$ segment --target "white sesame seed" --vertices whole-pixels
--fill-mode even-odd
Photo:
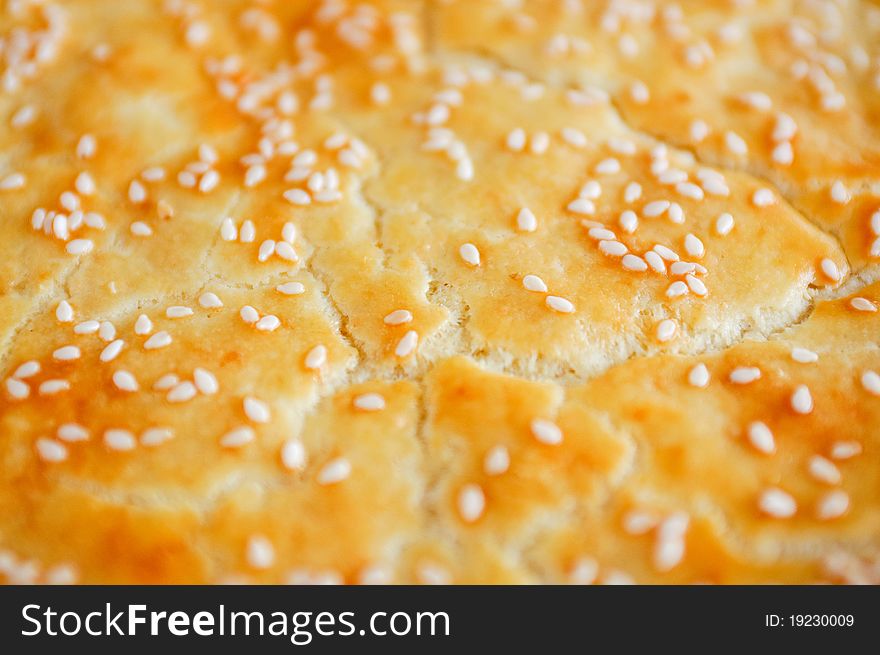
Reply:
[[[16,400],[22,400],[27,398],[30,394],[30,386],[24,382],[13,377],[9,377],[5,382],[6,388],[9,395]]]
[[[137,335],[145,335],[149,334],[153,330],[153,326],[152,322],[146,314],[140,314],[137,319],[134,326],[134,330]]]
[[[258,261],[262,263],[267,261],[274,253],[276,244],[274,240],[266,239],[260,245],[258,251]]]
[[[506,145],[509,150],[515,152],[521,152],[524,148],[526,144],[526,135],[524,130],[520,128],[515,128],[506,136]]]
[[[284,199],[293,205],[302,206],[311,204],[311,198],[307,192],[301,189],[294,188],[286,191],[283,194]]]
[[[757,207],[765,207],[773,205],[776,203],[776,196],[770,189],[762,188],[754,192],[751,200],[753,205]]]
[[[156,427],[148,428],[140,435],[140,443],[145,446],[150,447],[155,447],[170,440],[175,436],[172,430],[168,428]]]
[[[776,122],[772,134],[772,139],[775,141],[790,141],[795,135],[797,131],[797,125],[792,117],[783,113],[781,113],[776,115]]]
[[[685,536],[689,523],[689,517],[684,512],[677,512],[664,519],[658,526],[656,540],[653,551],[653,564],[658,571],[665,572],[670,570],[676,566],[682,561],[685,551]]]
[[[74,317],[74,312],[72,306],[65,300],[63,300],[57,305],[55,314],[58,321],[64,323],[73,321]]]
[[[179,403],[186,402],[194,398],[197,394],[197,388],[191,381],[184,381],[171,388],[166,397],[167,401],[173,403]]]
[[[193,373],[195,386],[199,392],[205,395],[214,395],[219,389],[219,384],[215,376],[209,371],[203,368],[195,368]]]
[[[823,258],[820,263],[820,267],[823,274],[829,279],[835,282],[839,281],[841,278],[840,270],[835,262],[829,258]]]
[[[80,255],[89,253],[93,249],[94,245],[93,241],[86,239],[75,239],[67,243],[66,250],[69,254],[76,255]]]
[[[843,516],[849,508],[850,500],[848,494],[841,490],[833,490],[823,495],[819,500],[816,507],[816,515],[819,520],[831,520]]]
[[[255,440],[256,435],[253,429],[246,426],[236,428],[225,434],[220,438],[220,446],[227,448],[239,448]]]
[[[172,343],[172,338],[167,331],[161,331],[154,334],[144,342],[144,349],[150,350],[153,349],[157,349],[165,347]]]
[[[644,206],[642,210],[642,215],[647,218],[658,217],[667,211],[672,203],[666,200],[658,200],[656,201],[651,201]]]
[[[631,271],[642,272],[647,270],[648,264],[641,257],[631,254],[625,254],[621,261],[623,268]]]
[[[300,471],[305,468],[307,460],[307,456],[305,448],[301,441],[297,439],[289,439],[282,444],[281,453],[281,460],[284,467],[291,471]]]
[[[104,432],[103,440],[106,446],[112,450],[119,451],[132,451],[136,446],[136,440],[134,434],[127,430],[121,429],[109,429]]]
[[[534,232],[537,228],[537,220],[533,212],[528,207],[524,207],[518,212],[517,219],[517,229],[524,232]]]
[[[628,248],[622,243],[618,241],[606,240],[601,240],[599,243],[599,251],[608,256],[620,257],[628,253]]]
[[[391,101],[391,93],[387,84],[380,82],[376,82],[371,86],[370,93],[370,97],[373,104],[381,106],[386,105]]]
[[[539,418],[531,420],[530,427],[531,433],[536,440],[547,445],[559,445],[563,440],[563,434],[559,426],[550,420]]]
[[[643,255],[645,260],[652,269],[657,272],[662,274],[666,274],[666,266],[662,257],[654,251],[648,251]]]
[[[410,311],[403,309],[399,309],[391,312],[384,317],[383,321],[386,325],[395,326],[408,323],[413,320],[413,316]]]
[[[143,203],[146,199],[147,195],[146,189],[140,181],[136,180],[132,180],[129,185],[128,190],[128,197],[131,202],[135,204]]]
[[[38,389],[40,395],[52,395],[69,390],[71,385],[67,380],[59,379],[50,379],[41,383]]]
[[[133,374],[125,370],[119,370],[113,373],[112,379],[115,385],[119,390],[127,392],[136,392],[139,388],[137,381]]]
[[[409,330],[398,342],[395,349],[395,355],[402,358],[411,354],[416,350],[418,343],[418,333],[413,330]]]
[[[635,509],[627,512],[622,518],[622,528],[628,534],[635,536],[646,534],[655,528],[659,524],[659,519],[653,512]]]
[[[318,474],[317,481],[320,485],[326,486],[338,483],[346,479],[350,476],[352,468],[350,463],[346,458],[339,457],[325,464]]]
[[[724,236],[730,233],[734,226],[734,220],[732,215],[725,212],[718,216],[715,225],[716,232],[720,235]]]
[[[671,319],[664,319],[657,324],[655,334],[658,341],[663,342],[667,342],[675,337],[678,329],[677,323]]]
[[[291,244],[285,241],[279,241],[275,243],[275,254],[286,261],[296,262],[299,258],[295,250]]]
[[[792,164],[794,159],[794,154],[791,142],[784,141],[775,145],[772,151],[771,156],[772,160],[779,165],[788,166]]]
[[[0,190],[14,190],[23,188],[26,183],[26,178],[22,173],[16,172],[11,174],[10,174],[0,180]]]
[[[490,449],[486,454],[483,461],[483,470],[488,475],[500,475],[504,473],[508,470],[510,463],[510,458],[509,453],[506,447],[502,445],[497,445]]]
[[[810,350],[800,347],[793,347],[791,354],[793,360],[800,363],[813,363],[817,361],[819,357],[818,354]]]
[[[115,327],[111,322],[107,321],[100,322],[98,333],[99,337],[106,342],[109,342],[115,339],[116,335],[116,331]]]
[[[861,376],[861,383],[864,389],[873,395],[880,396],[880,374],[872,370],[866,370]]]
[[[754,421],[748,425],[747,432],[748,439],[751,445],[757,450],[765,454],[773,454],[776,449],[775,440],[773,434],[767,425],[760,421]]]
[[[808,461],[808,470],[811,476],[818,481],[830,485],[836,485],[840,483],[842,477],[840,471],[834,463],[820,455],[813,455]]]
[[[616,235],[610,230],[606,228],[602,227],[593,227],[589,229],[588,234],[590,237],[596,240],[611,240],[615,239]],[[588,223],[584,220],[584,224]]]
[[[90,134],[85,134],[80,137],[76,147],[76,154],[79,159],[89,159],[95,155],[97,144],[94,136]]]
[[[676,281],[669,285],[666,291],[666,296],[671,298],[683,296],[689,294],[689,289],[686,283],[681,281]]]
[[[243,410],[248,419],[256,423],[268,423],[271,418],[271,413],[268,405],[264,402],[256,398],[248,396],[243,399]]]
[[[165,314],[167,318],[173,319],[187,317],[193,315],[193,310],[186,306],[169,306],[166,310]]]
[[[92,196],[96,190],[96,187],[94,179],[88,171],[84,171],[79,173],[74,183],[77,192],[84,196]]]
[[[859,311],[868,312],[877,312],[877,306],[871,301],[862,297],[856,297],[851,299],[850,304],[853,308]]]
[[[837,441],[831,445],[830,454],[833,459],[840,460],[844,460],[849,459],[858,455],[862,452],[862,447],[860,443],[856,441]]]
[[[703,281],[691,274],[687,274],[685,280],[690,290],[697,295],[701,297],[708,295],[708,290]]]
[[[594,584],[597,578],[599,570],[599,564],[593,557],[583,556],[577,559],[568,574],[568,583],[574,585],[590,585]]]
[[[464,262],[472,266],[476,267],[480,266],[481,262],[480,254],[476,246],[471,243],[463,243],[459,249],[459,255]]]
[[[158,182],[164,180],[166,175],[165,169],[160,166],[154,166],[144,169],[141,173],[141,178],[149,182]]]
[[[685,250],[690,256],[699,258],[703,256],[705,252],[704,244],[700,239],[692,234],[690,233],[686,235],[684,242]]]
[[[200,193],[208,193],[217,187],[220,181],[220,175],[216,170],[210,169],[203,174],[199,182],[198,186]]]
[[[231,217],[226,217],[221,223],[220,231],[221,239],[228,242],[237,240],[238,235],[238,231]]]
[[[370,392],[372,393],[366,393],[356,396],[353,401],[353,404],[356,409],[363,411],[371,412],[383,410],[386,405],[384,397],[377,393]]]
[[[74,423],[67,423],[59,426],[56,433],[58,438],[67,442],[79,442],[89,440],[89,432],[81,425]]]
[[[253,535],[248,540],[246,548],[246,558],[248,563],[252,568],[262,570],[270,568],[275,563],[275,550],[273,545],[265,536],[259,535]]]
[[[39,362],[35,360],[29,360],[18,366],[12,375],[12,377],[20,380],[29,378],[40,372],[41,366]]]
[[[134,221],[130,226],[130,231],[133,236],[144,237],[148,237],[152,235],[153,231],[151,227],[146,223],[142,221]]]
[[[735,155],[744,156],[748,153],[748,147],[743,138],[734,132],[730,131],[725,133],[725,145],[728,151],[729,151]]]
[[[305,288],[303,284],[299,282],[290,282],[286,283],[283,283],[276,286],[276,291],[285,295],[299,295],[305,293]]]
[[[642,186],[637,182],[633,181],[628,183],[624,190],[624,201],[627,203],[632,203],[641,198],[642,192]]]
[[[595,204],[590,200],[586,198],[577,198],[569,203],[566,208],[570,212],[581,215],[593,215],[595,212]]]
[[[460,516],[467,523],[472,523],[478,520],[482,515],[485,509],[486,500],[485,495],[481,487],[474,483],[468,483],[461,488],[458,495],[457,503]]]
[[[51,439],[45,438],[39,438],[36,442],[36,449],[39,456],[43,461],[54,463],[65,461],[68,456],[68,451],[65,445]]]
[[[240,310],[239,314],[243,321],[248,324],[253,324],[257,323],[260,319],[259,314],[256,309],[248,305],[244,305]]]
[[[874,211],[870,219],[870,227],[873,234],[880,236],[880,208],[879,210]]]
[[[709,127],[703,120],[695,120],[690,124],[689,131],[691,140],[697,143],[702,142],[708,135],[710,131]]]
[[[305,368],[312,370],[318,370],[327,362],[327,348],[323,345],[319,344],[310,349],[306,355],[304,362]]]
[[[792,409],[797,413],[803,415],[810,414],[815,406],[809,389],[806,385],[798,385],[792,395],[790,401]]]
[[[160,377],[153,385],[153,389],[158,390],[168,390],[177,385],[180,381],[179,377],[175,374],[169,373]]]
[[[598,163],[594,168],[594,172],[598,174],[615,174],[621,171],[621,166],[619,162],[616,158],[606,158]]]
[[[619,215],[618,223],[624,231],[631,234],[636,231],[639,223],[637,215],[631,210],[625,210]]]
[[[830,195],[833,202],[844,205],[848,203],[851,199],[850,191],[847,188],[842,182],[838,180],[833,183],[830,189]]]
[[[729,382],[742,385],[749,384],[761,378],[761,370],[756,367],[738,367],[733,369],[729,375]]]
[[[570,301],[565,298],[552,295],[548,295],[545,300],[547,307],[556,312],[568,314],[575,312],[575,307]]]
[[[269,332],[273,331],[279,327],[280,327],[281,323],[277,316],[270,314],[259,319],[254,325],[257,330]]]
[[[219,297],[213,292],[205,292],[199,296],[198,302],[202,308],[210,309],[211,308],[219,308],[223,307],[223,304]]]
[[[690,385],[699,388],[703,388],[707,387],[710,380],[710,374],[705,364],[699,363],[690,370],[688,374],[688,381]]]
[[[588,142],[586,135],[581,131],[575,128],[569,127],[564,127],[561,131],[562,139],[568,144],[576,148],[582,148],[586,146]]]
[[[629,93],[632,100],[638,104],[646,104],[650,99],[650,92],[647,86],[641,81],[637,80],[632,83],[629,88]]]
[[[770,488],[761,493],[759,500],[759,509],[765,514],[774,518],[789,518],[795,515],[797,508],[796,500],[788,493],[778,488]]]
[[[72,361],[80,358],[81,352],[79,348],[73,345],[69,345],[56,349],[53,353],[53,359],[60,361]]]
[[[117,339],[107,345],[101,352],[99,357],[100,361],[106,363],[114,360],[120,353],[125,344],[123,340]]]

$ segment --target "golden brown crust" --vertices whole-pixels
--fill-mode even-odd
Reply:
[[[14,2],[0,18],[0,145],[0,285],[0,579],[13,582],[603,582],[858,582],[874,580],[880,535],[878,447],[880,368],[875,342],[880,294],[871,250],[880,235],[878,104],[877,13],[869,4],[805,3],[682,3],[634,3],[629,14],[614,17],[614,3],[464,0],[294,3],[76,0],[65,4]],[[780,142],[793,145],[794,161],[780,165]]]

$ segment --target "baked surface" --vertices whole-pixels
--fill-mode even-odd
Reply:
[[[871,2],[802,0],[747,1],[410,0],[12,1],[0,16],[0,395],[0,580],[14,582],[161,583],[266,582],[661,583],[880,582],[880,107],[880,7]]]

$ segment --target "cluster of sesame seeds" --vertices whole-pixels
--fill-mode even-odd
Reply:
[[[35,558],[22,556],[8,549],[0,549],[0,574],[7,584],[20,585],[40,584],[57,585],[66,585],[75,584],[80,576],[76,567],[69,563],[61,563],[50,566],[46,566]]]

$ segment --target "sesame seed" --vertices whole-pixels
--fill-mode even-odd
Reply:
[[[197,394],[197,388],[191,381],[184,381],[171,388],[166,397],[167,401],[173,403],[179,403],[186,402],[194,398]]]
[[[701,257],[704,255],[705,251],[704,245],[700,239],[694,235],[690,233],[686,235],[684,242],[685,249],[688,254],[694,257]]]
[[[792,144],[788,140],[775,145],[770,156],[774,162],[780,165],[787,166],[792,164],[794,159],[794,154]]]
[[[67,423],[59,426],[56,433],[58,438],[67,442],[79,442],[89,440],[89,432],[82,426],[75,423]]]
[[[687,274],[685,279],[690,290],[697,295],[701,297],[708,295],[708,290],[705,284],[698,278],[691,274]]]
[[[257,330],[270,332],[280,327],[281,323],[277,316],[269,314],[261,318],[255,323],[255,327]]]
[[[633,181],[628,183],[624,190],[624,201],[627,203],[632,203],[641,198],[642,192],[642,186],[637,182]]]
[[[166,317],[172,319],[187,317],[193,315],[193,311],[191,308],[184,306],[171,306],[166,309]]]
[[[730,233],[734,226],[734,220],[731,214],[727,213],[723,213],[716,218],[715,228],[717,233],[722,236],[725,236]]]
[[[546,132],[540,131],[533,135],[530,145],[530,151],[534,154],[544,154],[548,149],[550,142],[549,136]]]
[[[146,189],[140,181],[136,180],[132,180],[128,188],[128,197],[131,202],[135,204],[143,203],[146,199],[147,195]]]
[[[384,317],[383,321],[386,325],[395,326],[408,323],[413,320],[413,316],[410,311],[403,309],[399,309],[393,311]]]
[[[286,261],[296,262],[299,258],[295,250],[292,245],[285,241],[280,241],[275,243],[275,254]]]
[[[593,585],[598,577],[599,565],[597,561],[591,557],[585,556],[577,558],[568,575],[568,583],[574,585]]]
[[[150,447],[154,447],[171,440],[174,436],[173,431],[168,428],[154,427],[145,430],[140,437],[140,443],[145,446]]]
[[[557,296],[550,295],[545,298],[546,306],[555,312],[568,314],[575,312],[575,307],[570,301],[565,298]]]
[[[370,97],[373,104],[381,106],[386,105],[391,101],[391,93],[387,84],[380,82],[376,82],[371,86],[370,93]]]
[[[761,370],[756,367],[738,367],[733,369],[729,375],[729,382],[742,385],[751,383],[761,378]]]
[[[70,384],[67,380],[59,379],[50,379],[52,380],[47,380],[41,383],[38,389],[40,395],[53,395],[70,389]]]
[[[205,395],[214,395],[219,389],[219,384],[215,376],[209,371],[203,368],[195,368],[193,373],[194,377],[194,383],[199,392]]]
[[[90,134],[85,134],[80,137],[76,147],[76,154],[79,159],[90,159],[95,155],[97,146],[96,140],[94,136]]]
[[[26,178],[22,173],[16,172],[11,174],[10,174],[0,180],[0,190],[14,190],[23,188],[26,183]]]
[[[223,303],[217,295],[212,292],[205,292],[199,296],[198,302],[202,308],[210,309],[211,308],[219,308],[223,307]]]
[[[310,370],[318,370],[327,362],[327,348],[323,345],[319,344],[310,349],[306,355],[304,362],[305,367]]]
[[[628,253],[628,248],[621,242],[609,240],[601,240],[599,243],[599,251],[608,256],[620,257]]]
[[[690,385],[699,388],[703,388],[707,387],[710,380],[710,374],[705,364],[699,363],[690,370],[688,374],[688,381]]]
[[[299,282],[290,282],[286,283],[282,283],[275,287],[276,291],[285,295],[299,295],[305,293],[305,288],[303,284]]]
[[[15,400],[22,400],[27,398],[30,393],[30,388],[28,384],[12,377],[9,377],[5,382],[8,394]]]
[[[697,143],[702,142],[708,135],[710,131],[709,127],[703,120],[695,120],[690,124],[689,131],[691,140]]]
[[[616,238],[614,232],[603,227],[593,227],[589,229],[588,234],[590,237],[596,240],[612,240]]]
[[[843,516],[849,508],[850,500],[848,494],[841,490],[834,490],[823,495],[819,500],[816,507],[816,515],[819,520],[831,520]]]
[[[725,132],[725,146],[731,153],[740,156],[745,156],[748,152],[748,146],[741,136],[731,131]]]
[[[524,130],[520,128],[515,128],[506,136],[506,145],[509,150],[515,152],[521,152],[524,148],[526,144],[526,135]]]
[[[135,437],[130,431],[122,429],[109,429],[104,432],[103,440],[106,446],[112,450],[117,451],[132,451],[136,446],[136,441]]]
[[[199,191],[203,193],[208,193],[217,187],[220,181],[220,175],[216,170],[210,169],[203,174],[198,184]]]
[[[628,534],[635,536],[646,534],[655,528],[659,522],[658,517],[651,512],[636,509],[626,512],[622,518],[622,528]]]
[[[642,215],[647,218],[658,217],[667,211],[672,203],[666,200],[658,200],[656,201],[651,201],[644,206],[642,210]]]
[[[790,141],[795,135],[797,131],[797,125],[792,117],[783,113],[781,113],[776,115],[776,122],[772,134],[772,139],[775,141]]]
[[[647,271],[648,265],[641,257],[631,254],[626,254],[622,259],[622,265],[624,269],[632,271],[640,272]]]
[[[833,202],[844,205],[848,203],[851,199],[850,191],[847,188],[842,182],[838,180],[833,183],[830,189],[830,195]]]
[[[258,261],[262,263],[267,261],[274,253],[276,244],[274,240],[268,239],[262,242],[259,247],[258,252]]]
[[[666,266],[662,257],[653,250],[644,253],[644,258],[648,265],[655,271],[662,274],[666,274]]]
[[[757,207],[765,207],[773,205],[776,203],[776,198],[773,192],[769,189],[765,188],[761,188],[754,192],[751,200],[753,205]]]
[[[504,473],[508,470],[510,463],[510,458],[508,450],[504,445],[497,445],[490,449],[486,454],[483,461],[483,470],[488,475],[500,475]]]
[[[641,81],[637,80],[630,85],[629,90],[630,96],[635,103],[640,104],[646,104],[650,99],[650,92],[647,86]]]
[[[570,127],[566,127],[561,130],[562,139],[568,144],[576,148],[583,148],[588,144],[588,140],[585,134],[581,131],[575,128]]]
[[[74,239],[67,244],[66,249],[67,252],[72,255],[80,255],[89,253],[93,249],[94,245],[93,241],[86,239]]]
[[[100,323],[98,333],[99,337],[106,342],[109,342],[115,339],[116,335],[116,330],[114,325],[108,321],[104,321]]]
[[[142,221],[134,221],[130,226],[130,231],[133,236],[144,237],[148,237],[152,235],[153,231],[151,227],[146,223]]]
[[[167,331],[161,331],[154,334],[144,342],[144,349],[151,350],[166,347],[172,343],[172,338]]]
[[[833,459],[840,460],[844,460],[849,459],[862,453],[862,447],[860,443],[856,441],[837,441],[831,445],[830,454]]]
[[[149,334],[153,330],[153,326],[152,322],[146,314],[140,314],[137,319],[134,326],[134,330],[137,335],[145,335]]]
[[[765,454],[773,454],[776,449],[775,440],[773,434],[767,425],[760,421],[756,421],[749,424],[747,430],[748,439],[751,445],[757,450]]]
[[[864,389],[873,395],[880,396],[880,374],[872,370],[866,370],[861,376],[861,383]]]
[[[253,429],[247,426],[243,426],[234,429],[220,437],[220,445],[225,448],[239,448],[255,440],[256,435]]]
[[[282,240],[290,244],[293,244],[296,238],[296,228],[293,223],[288,221],[283,225],[282,230]]]
[[[107,345],[102,351],[99,356],[100,361],[106,363],[114,360],[120,353],[125,344],[123,340],[117,339]]]
[[[485,509],[486,499],[483,491],[481,487],[474,483],[468,483],[461,488],[458,495],[458,510],[461,517],[466,523],[472,523],[478,520],[482,515]]]
[[[94,179],[88,171],[84,171],[79,173],[75,180],[74,185],[78,193],[84,196],[92,196],[96,190],[96,187]]]
[[[662,521],[657,528],[657,535],[653,553],[653,560],[654,566],[658,571],[665,572],[670,570],[676,566],[682,561],[685,551],[685,543],[684,539],[689,523],[689,517],[684,512],[676,512]]]
[[[409,330],[399,341],[395,349],[395,355],[402,358],[411,354],[416,350],[418,343],[418,333],[413,330]]]
[[[18,366],[12,375],[12,377],[20,380],[29,378],[40,372],[41,366],[39,362],[35,360],[29,360]]]
[[[248,419],[256,423],[268,423],[271,418],[271,413],[269,407],[265,402],[253,397],[245,397],[243,401],[243,410]]]
[[[533,212],[528,207],[524,207],[518,212],[517,219],[517,227],[520,231],[527,232],[534,232],[537,228],[537,220]]]
[[[856,297],[851,299],[850,304],[853,308],[859,311],[868,312],[876,312],[877,308],[876,304],[869,300],[861,297]]]
[[[595,212],[595,204],[590,200],[586,198],[577,198],[569,203],[566,208],[570,212],[581,215],[593,215]]]
[[[531,421],[530,426],[531,433],[536,440],[547,445],[559,445],[563,440],[563,434],[560,428],[553,422],[546,419],[536,418]]]
[[[363,411],[371,412],[383,410],[386,405],[384,397],[377,393],[371,393],[373,392],[359,395],[354,398],[353,404],[356,409]]]
[[[127,392],[136,392],[139,388],[137,381],[133,374],[125,370],[119,370],[113,373],[112,379],[115,385],[119,390]]]
[[[797,510],[797,505],[795,500],[789,493],[777,488],[770,488],[761,493],[759,500],[759,509],[765,514],[771,517],[780,519],[793,517]]]
[[[74,318],[74,312],[72,307],[66,300],[62,300],[56,308],[55,314],[58,321],[63,323],[66,322],[71,322]]]
[[[79,348],[73,345],[69,345],[56,349],[53,353],[53,359],[60,361],[72,361],[80,358],[81,352]]]
[[[817,361],[819,357],[817,353],[801,347],[794,347],[791,352],[791,356],[793,360],[799,363],[813,363]]]
[[[459,249],[459,255],[464,262],[472,266],[476,267],[480,266],[481,262],[480,254],[476,246],[471,243],[463,243]]]
[[[656,337],[659,342],[667,342],[675,337],[678,329],[678,327],[675,321],[671,319],[664,319],[657,324],[655,333]]]
[[[290,203],[297,206],[305,206],[311,204],[311,198],[307,192],[301,189],[295,189],[286,190],[283,194],[284,199]]]
[[[615,174],[621,171],[621,166],[619,162],[616,158],[606,158],[597,164],[594,169],[595,173],[600,174]]]
[[[259,314],[256,309],[248,305],[244,305],[240,310],[239,314],[243,321],[248,324],[254,324],[260,319]]]
[[[325,486],[338,483],[346,479],[350,476],[352,468],[350,462],[344,458],[340,457],[332,460],[323,466],[318,474],[317,479],[318,483]]]
[[[841,274],[837,265],[834,261],[828,258],[823,258],[820,263],[820,267],[823,274],[829,279],[835,282],[839,281],[841,278]]]
[[[55,463],[65,461],[68,456],[68,451],[65,445],[51,439],[45,438],[39,438],[36,442],[36,449],[39,456],[43,461]]]
[[[874,211],[870,219],[870,227],[873,234],[880,236],[880,208],[879,210]]]
[[[160,377],[153,385],[153,389],[158,390],[167,390],[177,385],[180,381],[179,377],[175,374],[169,373]]]
[[[790,401],[792,409],[797,413],[803,415],[810,414],[815,406],[809,389],[806,385],[798,385],[792,395]]]
[[[246,549],[246,559],[248,563],[252,568],[262,570],[270,568],[275,563],[275,550],[273,545],[265,536],[259,535],[253,535],[248,539]]]
[[[689,290],[688,286],[684,282],[680,281],[676,281],[669,285],[666,291],[666,296],[671,298],[683,296],[688,294]]]
[[[835,464],[821,455],[813,455],[808,461],[808,470],[811,476],[818,481],[830,485],[838,485],[841,481],[841,473]]]
[[[226,217],[221,223],[220,231],[221,239],[228,242],[237,240],[238,235],[238,231],[231,217]]]

